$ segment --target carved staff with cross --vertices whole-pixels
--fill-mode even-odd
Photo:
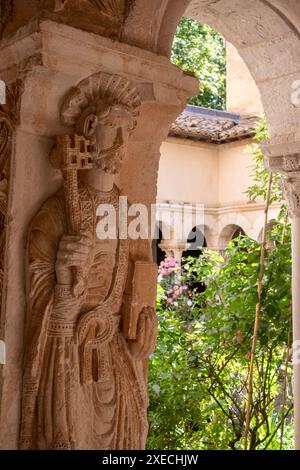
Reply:
[[[93,160],[90,141],[81,136],[75,135],[64,135],[57,137],[57,148],[60,149],[60,157],[64,183],[65,204],[68,235],[72,235],[76,236],[80,235],[81,225],[81,215],[78,186],[78,170],[91,170],[93,167]],[[83,278],[80,268],[73,268],[74,274],[73,293],[76,297],[80,296],[83,292],[84,287],[83,282]]]

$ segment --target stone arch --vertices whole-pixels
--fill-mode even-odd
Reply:
[[[221,230],[219,238],[219,249],[224,250],[227,246],[229,242],[235,238],[240,234],[246,234],[245,230],[239,225],[233,224],[228,224]]]
[[[196,226],[191,229],[187,239],[187,242],[194,245],[198,247],[204,247],[206,246],[205,227],[201,226]]]
[[[139,47],[143,47],[165,57],[169,57],[176,28],[181,17],[186,16],[199,20],[210,25],[218,31],[235,46],[248,67],[260,92],[262,101],[270,126],[270,138],[273,144],[267,148],[268,156],[276,156],[283,145],[291,147],[290,153],[295,152],[299,147],[299,138],[296,138],[300,113],[300,107],[292,103],[293,84],[299,79],[300,71],[300,57],[299,53],[300,33],[300,15],[295,1],[285,2],[274,0],[251,0],[247,2],[243,0],[222,0],[217,2],[210,0],[154,0],[150,3],[146,0],[137,0],[127,20],[123,34],[123,40],[132,42]]]
[[[265,216],[263,212],[261,211],[257,216],[254,223],[252,225],[247,232],[248,235],[255,240],[258,241],[260,240],[260,236],[262,232],[262,228],[264,224]],[[277,219],[280,211],[280,207],[271,207],[269,210],[269,222],[271,222]]]
[[[165,258],[167,256],[173,254],[166,251],[164,244],[168,245],[172,233],[171,228],[166,222],[162,220],[156,221],[154,237],[152,241],[152,248],[153,258],[155,262],[159,265]]]
[[[155,232],[154,237],[152,240],[152,251],[153,259],[157,264],[159,266],[161,262],[165,258],[164,253],[162,249],[160,248],[160,244],[163,239],[163,234],[161,222],[157,222],[155,228]]]
[[[245,213],[232,213],[228,214],[224,214],[220,216],[218,230],[218,237],[219,243],[223,233],[227,233],[228,229],[228,241],[230,240],[230,236],[232,236],[237,228],[241,228],[247,235],[251,236],[251,228],[252,226],[251,219],[249,219]],[[232,227],[232,233],[230,232]]]
[[[204,225],[199,227],[202,231],[206,242],[207,248],[214,248],[214,227],[208,224],[204,224]]]
[[[197,226],[192,228],[190,232],[186,241],[186,250],[184,250],[183,254],[183,258],[190,256],[194,257],[198,257],[197,253],[201,254],[202,252],[202,248],[206,248],[207,246],[207,241],[205,235],[204,227],[202,226]]]
[[[207,240],[205,236],[205,226],[194,226],[190,232],[187,239],[186,248],[182,253],[182,258],[183,262],[182,265],[182,269],[185,270],[185,265],[184,260],[191,258],[198,259],[203,255],[203,251],[207,248]],[[205,290],[205,286],[203,282],[195,281],[188,284],[190,289],[199,293],[203,292]]]
[[[156,223],[156,229],[158,228],[161,232],[163,241],[164,240],[168,240],[172,239],[173,235],[173,231],[169,221],[164,220],[164,218],[162,217],[157,220]],[[155,237],[156,233],[155,235],[154,233],[154,239]]]
[[[266,228],[267,230],[267,234],[274,228],[276,224],[276,220],[273,219],[269,221]],[[263,227],[261,227],[260,231],[257,238],[257,240],[260,244],[262,242],[263,232]]]

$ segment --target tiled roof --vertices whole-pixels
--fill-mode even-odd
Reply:
[[[233,114],[220,111],[211,110],[194,106],[188,106],[172,125],[169,134],[170,137],[189,139],[195,141],[202,141],[214,144],[221,144],[245,139],[253,137],[255,131],[255,127],[259,120],[258,116],[243,117]]]

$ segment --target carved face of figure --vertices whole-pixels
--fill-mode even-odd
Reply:
[[[70,90],[62,105],[61,112],[61,119],[63,124],[72,130],[75,135],[82,136],[89,141],[92,147],[90,151],[92,157],[92,164],[95,169],[99,169],[109,174],[115,174],[119,171],[129,137],[137,125],[137,119],[140,113],[141,101],[136,83],[132,82],[128,79],[121,76],[100,72],[83,80],[75,87]]]
[[[84,127],[84,135],[91,140],[94,146],[94,164],[96,169],[100,169],[110,174],[116,174],[119,170],[124,155],[125,149],[133,122],[132,115],[122,106],[115,105],[111,107],[102,108],[99,113],[89,115],[86,119]]]

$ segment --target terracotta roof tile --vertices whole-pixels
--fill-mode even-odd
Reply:
[[[201,108],[190,106],[182,113],[172,125],[168,136],[173,137],[188,139],[195,141],[203,141],[214,144],[221,144],[251,138],[255,133],[255,128],[259,120],[259,116],[252,116],[240,118],[240,116],[220,111],[208,110]]]

